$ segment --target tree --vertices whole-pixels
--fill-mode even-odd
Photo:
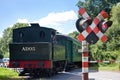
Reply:
[[[76,31],[72,31],[74,32],[67,34],[70,36],[76,39],[79,33]]]
[[[3,54],[0,54],[0,59],[3,59],[4,55],[3,57]]]
[[[119,13],[120,9],[120,3],[118,3],[118,4],[113,6],[111,10],[111,15],[112,15],[110,19],[111,21],[112,19],[113,23],[111,27],[109,28],[108,29],[106,33],[107,37],[108,37],[108,41],[105,43],[101,43],[103,42],[99,41],[95,44],[90,46],[90,50],[94,59],[109,60],[117,60],[119,58],[120,60],[120,52],[119,54],[120,48],[120,22],[119,24],[120,20],[120,11]]]
[[[110,18],[113,22],[112,26],[108,29],[107,33],[106,33],[108,37],[107,48],[109,50],[119,50],[120,48],[120,3],[116,4],[118,5],[113,6],[111,11],[112,17]]]
[[[97,16],[100,11],[104,9],[106,12],[110,13],[112,6],[117,3],[120,2],[119,0],[86,0],[82,1],[84,0],[79,0],[77,4],[76,4],[79,8],[84,7],[85,7],[88,13],[92,18]]]
[[[5,54],[9,52],[9,43],[13,42],[12,41],[12,33],[13,29],[17,28],[24,27],[28,26],[28,24],[21,23],[17,23],[12,26],[14,27],[9,27],[3,31],[3,35],[1,39],[0,40],[0,54]]]

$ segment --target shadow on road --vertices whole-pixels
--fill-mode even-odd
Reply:
[[[29,78],[28,80],[82,80],[82,69],[76,69],[72,70],[68,72],[60,72],[57,74],[53,76],[49,77],[45,78],[47,77],[37,78],[30,78],[32,79]],[[90,79],[88,80],[96,80],[92,78]]]

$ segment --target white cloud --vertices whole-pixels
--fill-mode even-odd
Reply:
[[[17,22],[22,23],[28,23],[30,22],[26,19],[18,19]]]
[[[77,17],[74,11],[71,10],[71,11],[62,12],[58,13],[53,12],[48,14],[46,17],[41,18],[38,22],[39,23],[41,23],[39,24],[45,26],[52,25],[56,25],[56,26],[68,21],[73,20],[75,20]]]
[[[48,16],[43,17],[38,20],[29,22],[27,19],[18,19],[17,22],[22,23],[39,23],[41,27],[42,26],[53,28],[62,33],[67,34],[67,33],[72,31],[74,30],[70,30],[69,31],[70,27],[74,27],[74,24],[76,23],[74,23],[77,18],[77,14],[72,10],[71,11],[57,12],[52,12],[47,15]],[[71,24],[72,21],[73,23],[72,25],[68,25]]]

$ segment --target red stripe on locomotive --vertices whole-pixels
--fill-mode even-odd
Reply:
[[[9,67],[14,68],[52,68],[52,62],[49,60],[41,60],[29,61],[25,61],[19,60],[21,61],[10,61]]]

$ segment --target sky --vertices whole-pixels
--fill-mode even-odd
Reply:
[[[78,12],[78,7],[76,5],[78,1],[79,0],[0,0],[0,38],[2,35],[4,30],[18,22],[21,23],[39,23],[40,25],[41,26],[53,28],[57,30],[59,32],[64,33],[62,34],[67,34],[76,30],[75,21],[76,23]]]

